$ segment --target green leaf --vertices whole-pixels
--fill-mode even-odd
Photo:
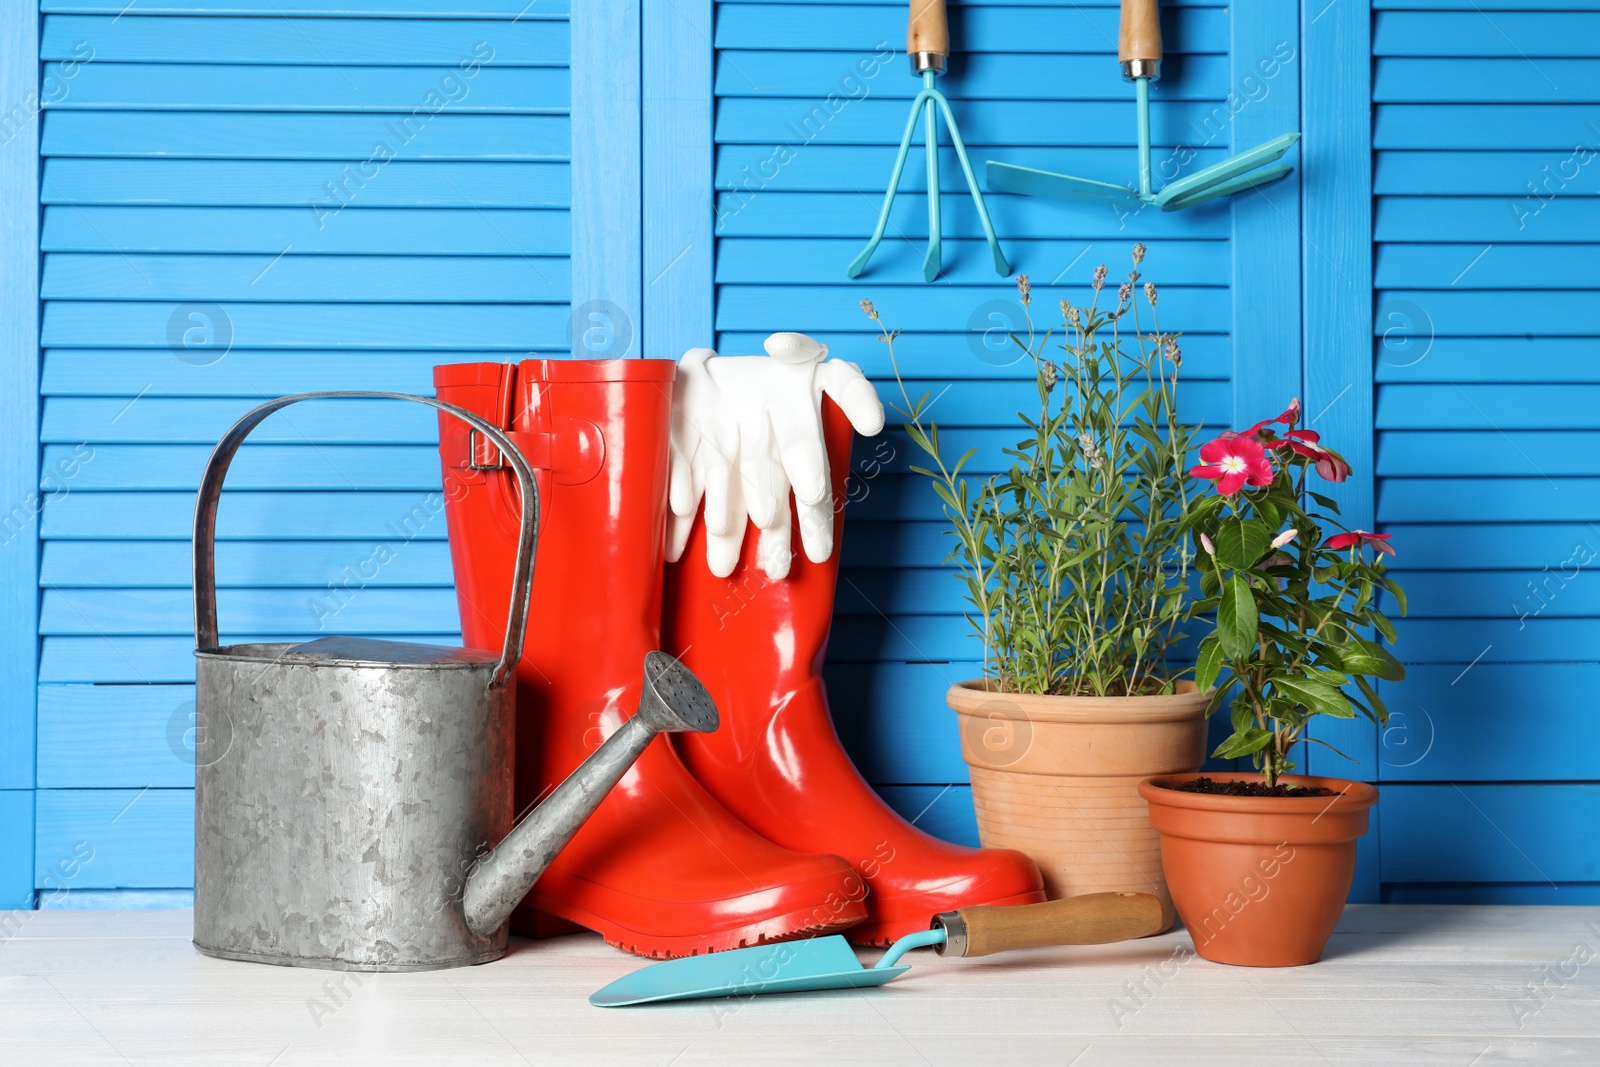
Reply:
[[[1386,722],[1389,714],[1385,704],[1378,694],[1374,686],[1364,677],[1358,675],[1354,680],[1360,690],[1370,706],[1372,716],[1378,723],[1382,724]]]
[[[1254,714],[1248,699],[1241,698],[1235,701],[1231,717],[1231,721],[1235,734],[1241,734],[1249,730],[1254,724]]]
[[[1229,517],[1223,520],[1216,529],[1214,540],[1217,558],[1224,567],[1237,570],[1254,567],[1266,552],[1277,531],[1262,522]]]
[[[1272,732],[1258,727],[1253,727],[1247,730],[1233,735],[1220,744],[1212,754],[1214,758],[1235,759],[1251,755],[1266,747],[1272,740]]]
[[[1371,602],[1375,589],[1373,582],[1370,578],[1362,578],[1357,587],[1357,596],[1350,610],[1353,614],[1361,612],[1366,605]]]
[[[1382,579],[1381,584],[1395,600],[1403,617],[1407,615],[1407,599],[1403,589],[1398,583],[1388,579]]]
[[[1326,748],[1345,759],[1356,763],[1355,759],[1327,742],[1313,737],[1304,737],[1303,740],[1311,744],[1316,744]]]
[[[1397,643],[1398,635],[1390,621],[1379,612],[1371,612],[1368,618],[1371,623],[1389,643]]]
[[[1247,581],[1242,575],[1234,574],[1223,584],[1221,598],[1217,608],[1217,634],[1222,651],[1229,659],[1240,660],[1248,658],[1256,643],[1259,618],[1253,594]]]
[[[1314,714],[1324,714],[1341,718],[1355,718],[1355,712],[1348,699],[1334,687],[1315,679],[1286,675],[1272,679],[1272,686],[1277,693],[1302,704]]]
[[[1195,673],[1195,683],[1198,689],[1203,692],[1214,685],[1223,663],[1223,651],[1215,633],[1202,640],[1197,655]]]
[[[1374,677],[1387,681],[1403,681],[1406,674],[1404,666],[1382,645],[1376,642],[1357,638],[1336,647],[1336,654],[1344,670],[1349,673]]]
[[[1339,506],[1335,500],[1324,495],[1308,490],[1308,495],[1320,505],[1328,510],[1335,515],[1339,515]]]
[[[1210,519],[1213,513],[1225,506],[1226,500],[1219,495],[1208,495],[1191,504],[1180,523],[1180,529],[1186,531],[1191,530],[1200,526]]]
[[[1324,667],[1315,670],[1311,676],[1317,680],[1336,688],[1348,684],[1350,679],[1346,674]]]

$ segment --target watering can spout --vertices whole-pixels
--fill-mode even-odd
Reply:
[[[716,706],[701,682],[675,658],[657,650],[645,656],[643,688],[638,711],[516,825],[468,877],[463,900],[465,920],[471,933],[488,937],[502,925],[554,859],[659,732],[712,732],[720,724]]]

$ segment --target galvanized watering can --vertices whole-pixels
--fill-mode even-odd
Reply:
[[[209,458],[199,489],[193,538],[197,676],[197,722],[194,943],[208,955],[276,964],[373,971],[423,970],[480,963],[499,958],[507,948],[506,919],[547,866],[659,731],[714,731],[718,711],[697,679],[669,655],[647,655],[639,710],[513,828],[514,669],[522,652],[538,528],[538,489],[529,463],[500,429],[469,411],[426,397],[377,392],[319,392],[284,397],[252,409],[227,432]],[[459,417],[492,442],[515,469],[524,503],[505,643],[500,653],[351,637],[219,647],[214,561],[216,515],[222,483],[240,443],[268,415],[301,400],[338,397],[412,400]]]

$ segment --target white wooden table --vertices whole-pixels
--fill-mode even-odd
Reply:
[[[642,964],[587,935],[514,944],[504,961],[478,967],[420,974],[360,975],[212,960],[192,949],[189,912],[0,912],[0,1064],[300,1065],[311,1064],[793,1063],[954,1064],[985,1062],[1070,1065],[1123,1064],[1381,1064],[1600,1063],[1600,908],[1352,906],[1319,965],[1289,970],[1234,969],[1193,958],[1185,933],[1110,946],[1038,950],[973,960],[943,960],[924,950],[911,956],[911,972],[883,989],[601,1010],[587,1005],[587,994]]]

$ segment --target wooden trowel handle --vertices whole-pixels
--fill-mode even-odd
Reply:
[[[910,5],[907,40],[907,54],[914,57],[920,53],[945,57],[950,53],[948,25],[945,0],[910,0]]]
[[[934,921],[945,928],[947,941],[939,953],[969,957],[983,956],[1012,949],[1043,946],[1103,944],[1153,935],[1165,929],[1169,921],[1158,898],[1150,894],[1105,892],[1020,906],[975,906],[940,915]]]
[[[1136,61],[1143,61],[1157,63],[1163,58],[1161,33],[1159,23],[1158,0],[1121,0],[1118,52],[1119,61],[1125,64]]]

